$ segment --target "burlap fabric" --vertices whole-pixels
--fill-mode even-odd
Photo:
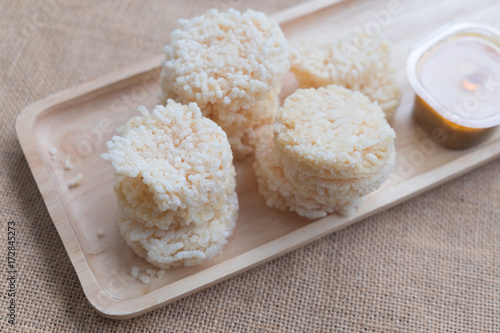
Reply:
[[[97,314],[85,298],[76,275],[46,209],[18,143],[14,128],[15,118],[25,106],[48,95],[152,57],[159,53],[178,17],[188,17],[212,7],[244,9],[248,6],[271,14],[302,0],[259,1],[130,1],[126,2],[104,1],[94,2],[52,0],[38,3],[30,1],[0,1],[1,145],[0,172],[1,259],[0,280],[2,298],[0,332],[149,332],[182,331],[217,332],[223,331],[382,332],[500,332],[500,159],[427,193],[243,274],[148,314],[126,321],[112,321]],[[16,325],[8,325],[7,221],[15,221],[17,236]]]

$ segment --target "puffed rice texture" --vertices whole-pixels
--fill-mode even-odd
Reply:
[[[399,105],[402,94],[395,77],[395,69],[390,65],[390,43],[378,36],[372,38],[360,33],[354,33],[346,36],[335,42],[323,43],[308,41],[291,51],[291,70],[298,80],[301,88],[316,88],[332,84],[340,85],[353,90],[358,90],[380,105],[389,121]]]
[[[165,107],[160,105],[150,112],[145,108],[140,108],[141,115],[131,119],[118,131],[122,134],[115,136],[107,144],[108,152],[102,155],[103,159],[111,164],[115,170],[115,180],[114,187],[118,198],[128,216],[148,226],[155,226],[165,229],[172,223],[179,221],[187,225],[194,221],[198,225],[209,219],[213,214],[210,207],[218,204],[220,193],[231,192],[235,186],[235,173],[232,161],[232,154],[226,135],[219,126],[209,119],[203,117],[196,104],[182,105],[170,100]]]
[[[393,151],[395,132],[388,124],[380,107],[358,91],[354,91],[335,85],[314,89],[299,89],[286,99],[283,106],[277,113],[274,126],[274,142],[284,166],[292,165],[307,175],[328,179],[342,179],[366,177],[386,163]]]
[[[178,21],[180,28],[172,32],[171,43],[164,47],[165,57],[162,63],[161,84],[162,92],[159,100],[166,101],[171,98],[183,103],[196,102],[208,117],[211,107],[234,112],[251,107],[279,85],[283,74],[288,70],[290,66],[287,42],[278,24],[269,20],[264,13],[251,10],[241,13],[233,8],[223,13],[213,9],[204,14],[188,20],[184,19]]]

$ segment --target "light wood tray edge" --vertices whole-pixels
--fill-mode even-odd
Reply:
[[[16,120],[16,133],[27,162],[52,220],[74,267],[86,296],[97,311],[105,315],[107,309],[101,309],[93,294],[101,290],[86,261],[82,248],[70,223],[69,218],[62,205],[54,184],[37,148],[37,143],[34,133],[34,127],[38,117],[43,113],[47,112],[69,100],[80,98],[86,99],[97,93],[98,95],[106,93],[106,87],[115,85],[137,75],[143,75],[148,72],[159,68],[162,55],[145,61],[85,83],[59,92],[33,103],[22,110]]]
[[[138,311],[123,310],[113,311],[112,308],[116,305],[123,304],[123,300],[116,300],[102,291],[87,263],[81,247],[67,215],[58,197],[57,191],[39,152],[33,130],[38,116],[67,101],[82,97],[86,99],[92,97],[93,93],[102,94],[106,92],[106,87],[115,85],[121,81],[125,81],[136,75],[142,75],[149,71],[158,69],[163,56],[159,55],[153,58],[65,90],[59,92],[33,103],[22,110],[16,120],[16,132],[22,149],[45,204],[82,285],[85,295],[96,310],[104,316],[117,319],[124,319],[136,316],[151,309],[151,307],[133,307]],[[270,17],[279,23],[283,23],[314,12],[345,0],[314,0],[290,8],[275,14]],[[187,295],[179,292],[175,299],[169,299],[156,305],[156,308]],[[223,279],[219,277],[216,281],[211,281],[210,286]],[[103,307],[99,300],[110,303]],[[205,286],[192,291],[192,293],[204,288]],[[247,270],[260,263],[256,263]],[[239,272],[235,271],[231,276]]]
[[[79,98],[90,98],[94,93],[101,94],[106,93],[108,87],[149,71],[158,69],[162,55],[72,88],[62,91],[32,104],[22,110],[17,119],[16,130],[20,144],[51,217],[74,267],[86,296],[94,308],[105,317],[116,319],[128,319],[150,311],[187,296],[285,254],[320,238],[404,201],[492,160],[500,154],[500,144],[496,141],[466,152],[460,157],[429,172],[410,179],[386,190],[378,195],[370,197],[355,215],[344,218],[326,217],[302,228],[243,254],[137,298],[124,300],[113,298],[101,289],[87,263],[82,249],[61,203],[48,171],[36,146],[33,128],[38,116],[67,101]],[[343,0],[316,0],[297,6],[271,16],[279,22],[283,23],[338,3]],[[449,164],[454,164],[454,173],[449,175]]]

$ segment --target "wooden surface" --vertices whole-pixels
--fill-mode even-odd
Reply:
[[[113,175],[112,169],[98,157],[105,149],[105,142],[110,139],[116,126],[122,124],[131,116],[136,114],[136,107],[142,103],[151,109],[157,102],[160,57],[49,97],[26,108],[18,117],[17,132],[24,152],[51,216],[78,275],[87,298],[99,312],[108,317],[123,319],[132,317],[151,310],[214,284],[292,250],[398,203],[484,163],[500,154],[500,131],[480,146],[466,151],[449,151],[435,145],[413,122],[410,116],[413,99],[413,93],[406,79],[405,63],[411,45],[450,20],[458,17],[488,23],[495,22],[486,7],[478,7],[464,1],[448,4],[449,8],[421,8],[415,3],[401,1],[402,12],[390,16],[387,26],[382,26],[382,31],[393,43],[393,56],[398,78],[405,94],[392,124],[397,133],[396,150],[398,155],[394,173],[381,189],[369,196],[368,200],[354,215],[347,217],[331,216],[314,222],[267,207],[259,195],[251,167],[245,163],[236,165],[240,211],[235,231],[221,255],[199,266],[171,269],[161,278],[153,278],[150,284],[144,284],[129,276],[132,265],[144,269],[153,267],[133,254],[122,240],[115,222],[115,197],[111,186]],[[326,1],[322,0],[285,11],[276,16],[292,46],[304,39],[332,40],[358,27],[362,29],[376,21],[373,10],[379,11],[387,7],[387,1]],[[283,96],[292,92],[296,85],[292,76],[286,75],[283,82]],[[79,172],[84,176],[79,187],[68,188],[68,184]],[[63,166],[66,159],[74,166],[72,170],[65,170]],[[58,147],[55,159],[49,152],[52,147]],[[104,237],[97,237],[97,228],[104,229]]]

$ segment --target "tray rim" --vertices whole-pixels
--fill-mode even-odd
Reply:
[[[100,95],[135,76],[141,76],[153,70],[158,70],[163,54],[150,59],[56,93],[33,103],[22,110],[16,120],[16,131],[21,147],[48,211],[80,281],[85,295],[96,311],[105,317],[116,319],[126,319],[135,317],[158,308],[218,283],[292,251],[316,240],[400,203],[446,182],[491,161],[500,155],[500,147],[499,140],[465,151],[461,156],[419,175],[415,176],[384,190],[385,196],[374,196],[361,207],[353,216],[340,218],[331,215],[316,221],[244,253],[138,297],[129,299],[117,299],[109,295],[101,288],[88,264],[79,241],[60,200],[55,186],[36,146],[36,140],[33,129],[39,116],[67,102],[80,99],[85,100],[95,95]],[[281,24],[337,4],[346,0],[314,0],[286,9],[269,17]],[[451,163],[455,166],[455,172],[450,174],[448,168]]]

